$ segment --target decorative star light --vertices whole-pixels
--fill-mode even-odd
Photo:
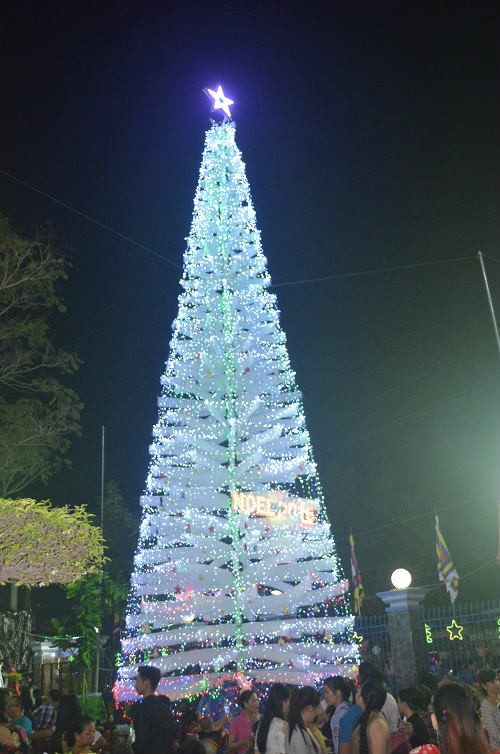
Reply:
[[[231,117],[229,106],[234,104],[234,101],[226,97],[223,92],[222,88],[219,84],[217,91],[207,88],[206,91],[213,101],[212,109],[215,110],[221,109],[227,117]]]
[[[453,617],[451,625],[446,627],[446,629],[448,632],[450,641],[457,639],[463,641],[462,631],[464,630],[464,626],[457,624],[456,620]]]

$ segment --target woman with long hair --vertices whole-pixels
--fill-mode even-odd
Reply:
[[[320,748],[316,740],[309,730],[310,726],[314,724],[317,716],[317,708],[320,703],[320,694],[312,687],[306,686],[293,689],[290,699],[290,703],[288,715],[288,745],[287,754],[319,754]]]
[[[255,749],[262,754],[285,754],[285,737],[288,726],[286,722],[290,700],[290,691],[288,687],[280,683],[275,683],[270,688],[262,716],[256,734],[256,744]]]
[[[81,716],[81,708],[77,696],[73,694],[68,694],[60,696],[57,712],[56,722],[53,734],[49,740],[47,747],[48,754],[64,754],[67,750],[67,745],[65,739],[65,735]]]
[[[387,693],[384,685],[374,680],[366,680],[356,694],[356,702],[362,711],[359,723],[352,733],[350,748],[351,754],[390,754],[390,732],[385,718],[381,711],[385,703]]]
[[[435,693],[432,703],[432,720],[438,734],[438,748],[433,744],[427,744],[412,750],[412,754],[492,754],[481,720],[479,699],[473,689],[459,682],[448,682],[440,687]]]

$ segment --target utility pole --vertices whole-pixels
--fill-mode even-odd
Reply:
[[[100,511],[100,524],[101,532],[104,533],[104,481],[105,459],[105,427],[102,425],[101,440],[101,488]],[[96,627],[96,643],[95,666],[94,690],[97,694],[99,690],[99,670],[100,660],[101,638],[101,632],[100,627]],[[102,592],[100,597],[101,605],[102,603]],[[101,583],[101,593],[102,591],[102,581]]]
[[[478,251],[477,256],[479,260],[481,267],[482,272],[485,285],[487,298],[490,310],[491,317],[497,345],[500,357],[500,336],[495,314],[491,295],[490,291],[483,258],[483,255],[481,251]]]

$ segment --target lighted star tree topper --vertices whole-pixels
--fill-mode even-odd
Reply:
[[[136,667],[144,662],[158,666],[163,674],[158,691],[177,698],[217,688],[228,678],[237,682],[310,684],[332,674],[350,675],[358,658],[344,580],[337,559],[303,411],[302,400],[289,359],[275,295],[269,291],[270,280],[242,158],[235,141],[235,125],[226,119],[211,124],[206,136],[181,284],[182,288],[159,400],[159,414],[153,432],[146,492],[140,499],[143,510],[115,696],[120,700],[133,698]],[[212,91],[215,104],[223,109],[233,103],[220,91]]]

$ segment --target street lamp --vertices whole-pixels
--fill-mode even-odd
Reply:
[[[409,571],[403,568],[399,568],[394,571],[391,576],[391,581],[393,585],[396,589],[405,589],[409,587],[412,581],[412,577]]]

